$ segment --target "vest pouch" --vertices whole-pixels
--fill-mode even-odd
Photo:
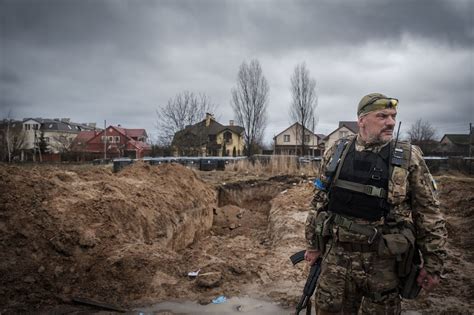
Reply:
[[[328,224],[329,216],[327,212],[323,211],[322,211],[317,215],[315,229],[316,244],[315,246],[319,251],[324,252],[328,237],[331,234],[327,231],[329,230]]]
[[[401,255],[401,259],[397,263],[397,269],[398,275],[402,278],[408,276],[414,267],[415,259],[415,253],[417,249],[415,245],[415,238],[414,234],[410,228],[406,226],[400,229],[400,235],[406,239],[408,244],[408,248],[406,252]]]
[[[340,226],[337,229],[337,239],[339,242],[356,243],[363,244],[367,244],[368,242],[369,236],[355,232],[349,231],[345,228]]]
[[[379,254],[387,256],[397,256],[397,261],[401,261],[401,256],[407,252],[409,248],[409,243],[405,236],[401,234],[386,234],[382,235],[381,244],[379,247]]]

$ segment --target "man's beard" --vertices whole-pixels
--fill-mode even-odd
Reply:
[[[367,142],[367,143],[372,144],[385,144],[391,141],[393,137],[393,132],[392,135],[386,137],[386,139],[384,139],[384,137],[383,133],[386,131],[393,131],[393,128],[384,128],[380,133],[373,135],[369,135]]]

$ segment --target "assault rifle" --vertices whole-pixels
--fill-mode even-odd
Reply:
[[[305,308],[307,309],[307,314],[311,314],[311,302],[310,300],[316,288],[317,283],[321,270],[321,263],[322,259],[321,255],[311,267],[306,283],[303,290],[303,294],[299,302],[296,307],[296,315],[299,315],[300,311]],[[290,259],[293,265],[295,265],[300,262],[304,260],[305,250],[303,250],[291,255]]]

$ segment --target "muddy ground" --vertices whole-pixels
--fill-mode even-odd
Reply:
[[[48,166],[0,166],[0,313],[38,312],[74,313],[97,310],[76,303],[80,298],[103,302],[117,307],[136,310],[162,301],[197,301],[203,305],[220,295],[230,298],[244,296],[276,302],[290,313],[300,297],[307,270],[303,263],[294,268],[287,257],[304,247],[303,228],[312,189],[310,178],[303,176],[277,176],[269,177],[231,172],[198,172],[179,165],[153,166],[137,164],[114,175],[109,168],[95,166],[58,167]],[[474,309],[473,221],[474,178],[456,174],[437,176],[443,211],[446,216],[450,235],[448,244],[449,256],[442,285],[428,296],[424,292],[417,300],[404,303],[404,309],[424,314],[443,313],[472,313]],[[187,273],[198,270],[199,277],[189,277]]]

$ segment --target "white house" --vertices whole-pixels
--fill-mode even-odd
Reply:
[[[359,129],[357,122],[358,121],[340,121],[339,123],[339,127],[324,138],[324,146],[325,150],[326,150],[332,146],[336,141],[344,137],[346,137],[350,135],[357,134]]]
[[[36,150],[38,150],[42,136],[46,142],[49,153],[56,154],[64,152],[68,150],[78,133],[85,130],[96,130],[96,123],[91,123],[87,124],[83,123],[77,123],[71,122],[69,118],[57,118],[53,119],[33,118],[27,118],[22,121],[25,138],[22,148],[21,157],[22,161],[25,157],[25,153]]]
[[[302,125],[297,122],[278,134],[273,138],[274,142],[274,154],[279,155],[301,155],[301,131]],[[319,146],[324,136],[325,135],[316,134],[307,128],[305,128],[305,137],[304,142],[307,151],[306,154],[311,155],[320,155],[320,150]]]

